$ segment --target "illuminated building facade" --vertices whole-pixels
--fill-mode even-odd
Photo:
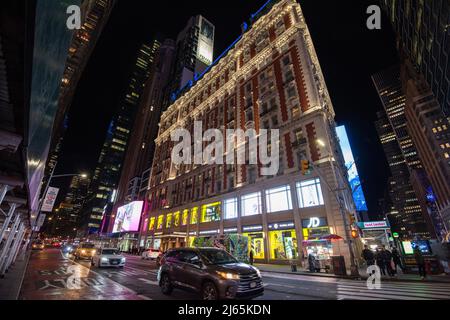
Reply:
[[[335,129],[333,109],[313,44],[299,4],[294,0],[269,1],[252,18],[252,24],[243,24],[243,33],[191,86],[162,114],[149,186],[149,205],[142,235],[146,247],[158,247],[164,250],[172,247],[191,246],[196,239],[218,235],[237,234],[247,236],[256,261],[282,263],[291,260],[300,260],[311,252],[325,259],[332,254],[346,256],[346,265],[350,266],[349,247],[342,241],[329,242],[323,238],[335,233],[345,239],[351,230],[345,227],[355,211],[344,162]],[[279,129],[280,165],[276,176],[263,176],[259,165],[244,164],[174,165],[171,158],[171,151],[174,146],[170,136],[175,129],[182,127],[193,131],[194,121],[202,121],[204,131],[212,128],[225,129]],[[303,175],[300,170],[301,160],[309,159],[313,168],[310,174]],[[342,200],[340,209],[338,198]]]
[[[147,80],[149,79],[155,56],[160,45],[159,41],[153,40],[150,45],[144,44],[140,47],[131,75],[130,81],[126,90],[124,100],[120,103],[107,132],[107,136],[103,145],[94,174],[88,197],[89,198],[83,210],[83,214],[84,218],[82,223],[86,232],[91,233],[98,232],[103,222],[108,225],[109,214],[105,212],[108,203],[114,202],[114,196],[116,192],[121,172],[123,161],[136,115]]]

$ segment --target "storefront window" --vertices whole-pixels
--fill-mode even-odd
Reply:
[[[151,218],[150,219],[149,229],[150,231],[154,230],[155,225],[155,221],[156,219],[157,218],[153,217]]]
[[[221,211],[221,202],[217,202],[211,204],[203,205],[202,208],[201,223],[211,222],[216,221],[220,221]]]
[[[261,202],[261,192],[256,192],[258,193],[254,193],[242,196],[241,200],[242,204],[242,216],[250,216],[260,214],[262,213]]]
[[[189,211],[186,209],[187,210],[183,210],[182,219],[182,225],[185,226],[188,224],[188,215]]]
[[[305,208],[317,206],[324,205],[323,197],[320,183],[320,179],[316,179],[297,183],[297,190],[300,208]]]
[[[167,214],[166,221],[166,228],[168,229],[172,227],[172,213],[168,213],[170,214]]]
[[[266,190],[266,196],[267,212],[270,213],[283,211],[292,210],[292,204],[290,188],[289,186],[282,186],[274,189]]]
[[[191,213],[190,224],[197,224],[198,222],[198,207],[195,207],[191,209]]]
[[[233,219],[237,218],[237,198],[231,198],[224,201],[225,219]]]
[[[270,259],[279,260],[289,260],[296,259],[298,255],[297,248],[297,243],[295,230],[284,230],[279,231],[269,231],[270,255]]]
[[[257,232],[255,233],[243,233],[244,236],[248,237],[248,247],[249,253],[251,249],[253,252],[253,258],[256,259],[263,259],[265,258],[264,247],[264,234],[261,232]]]
[[[173,226],[175,227],[179,227],[180,225],[180,212],[178,211],[179,212],[175,212],[173,216]]]
[[[158,215],[158,219],[157,228],[158,230],[163,229],[164,217],[164,215],[160,215],[159,217]]]

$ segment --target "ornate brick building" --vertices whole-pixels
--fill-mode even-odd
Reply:
[[[350,266],[349,246],[342,241],[327,241],[327,236],[335,234],[349,239],[349,225],[355,211],[335,130],[334,112],[312,41],[299,4],[291,0],[269,2],[251,17],[251,24],[243,24],[243,34],[201,75],[185,89],[162,116],[148,191],[149,209],[141,240],[147,247],[166,248],[192,245],[196,238],[235,233],[245,235],[257,261],[281,263],[315,254],[327,265],[331,255],[343,255]],[[228,129],[255,129],[258,134],[260,129],[279,129],[280,168],[276,176],[261,176],[261,164],[174,165],[170,154],[175,143],[171,141],[171,132],[177,128],[184,127],[193,133],[194,121],[202,121],[203,132],[214,127],[224,132]],[[300,168],[301,160],[310,160],[312,168],[310,174],[302,174]]]

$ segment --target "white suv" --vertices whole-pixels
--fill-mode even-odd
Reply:
[[[110,248],[103,248],[97,250],[96,254],[92,257],[91,264],[92,266],[96,266],[100,268],[103,267],[115,267],[124,268],[126,261],[126,259],[121,253],[118,249]]]

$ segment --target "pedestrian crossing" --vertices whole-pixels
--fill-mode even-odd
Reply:
[[[417,283],[407,282],[409,283],[381,282],[381,289],[369,289],[365,281],[339,281],[337,284],[337,299],[340,300],[446,300],[450,299],[450,284],[442,283]]]

